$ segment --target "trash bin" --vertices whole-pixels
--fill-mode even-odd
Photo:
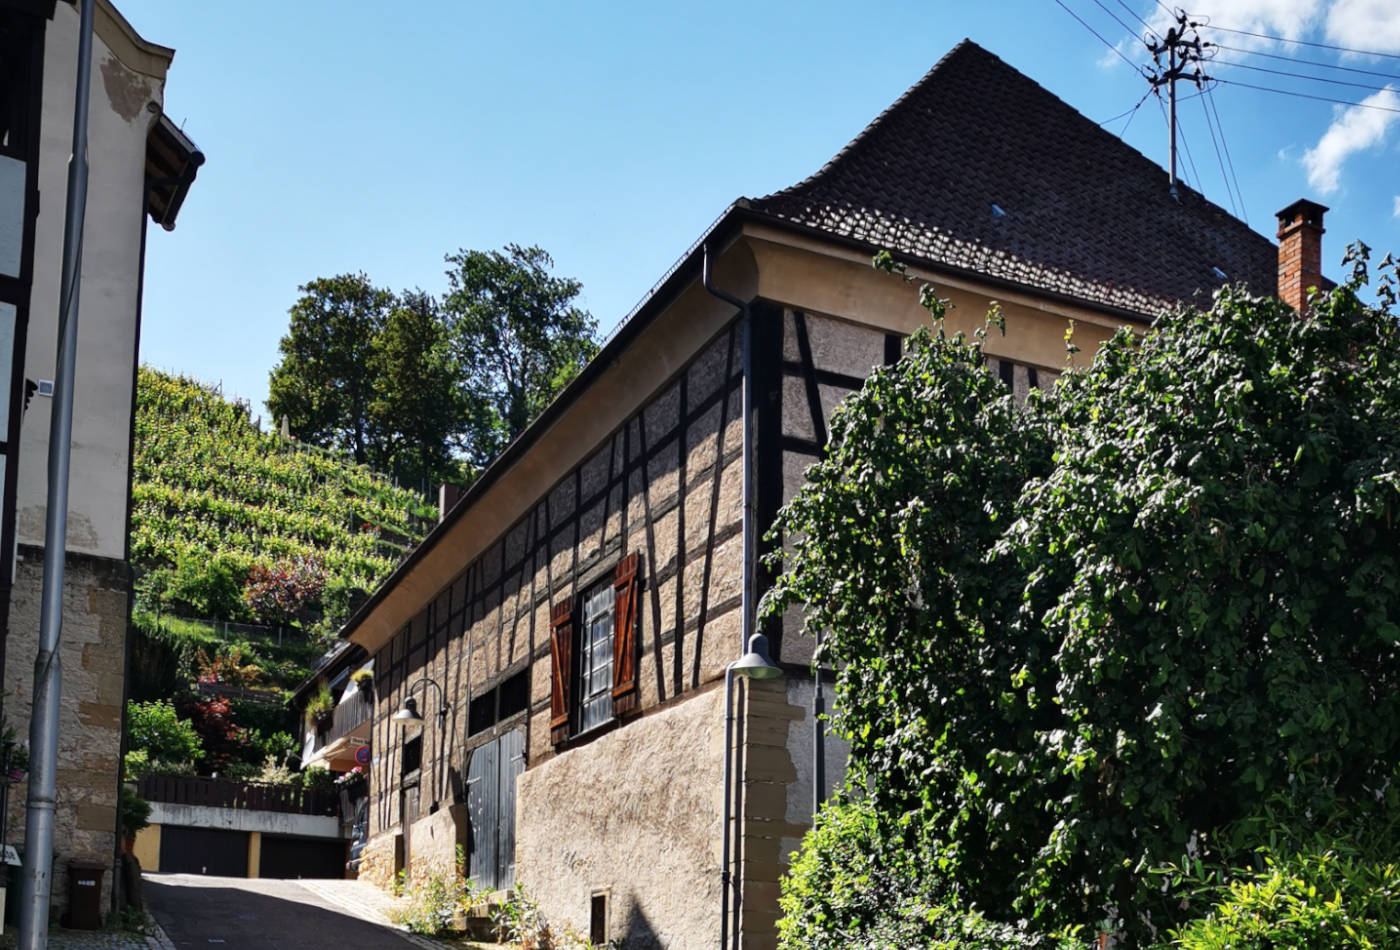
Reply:
[[[105,864],[98,862],[76,860],[69,862],[69,906],[67,926],[74,929],[97,930],[102,926],[102,878],[106,869]]]

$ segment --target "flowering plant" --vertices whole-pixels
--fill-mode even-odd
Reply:
[[[366,780],[368,776],[366,770],[361,765],[357,765],[348,771],[336,777],[335,781],[336,787],[348,787]]]

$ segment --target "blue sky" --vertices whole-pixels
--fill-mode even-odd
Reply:
[[[555,257],[557,272],[583,281],[583,303],[608,332],[733,198],[776,191],[813,172],[962,38],[970,37],[1098,122],[1132,109],[1148,86],[1105,42],[1136,64],[1150,64],[1145,48],[1123,26],[1164,28],[1165,8],[1155,0],[995,0],[867,5],[834,2],[574,3],[383,2],[119,0],[121,10],[144,37],[178,50],[167,84],[166,110],[209,156],[172,234],[153,228],[148,245],[142,356],[151,366],[190,374],[249,400],[258,415],[298,285],[319,276],[358,270],[391,289],[443,290],[443,254],[459,249],[538,243]],[[1329,205],[1324,268],[1334,277],[1346,242],[1359,237],[1381,252],[1400,249],[1400,112],[1359,109],[1221,84],[1212,93],[1249,224],[1272,237],[1275,211],[1302,195]],[[1222,0],[1191,14],[1212,24],[1201,36],[1230,46],[1207,71],[1226,79],[1400,109],[1400,15],[1384,0]],[[1202,110],[1207,99],[1182,104],[1186,180],[1226,209],[1232,205]],[[1166,121],[1151,97],[1135,114],[1107,125],[1150,158],[1166,164]],[[1222,32],[1221,27],[1392,55],[1380,57]],[[1322,84],[1223,64],[1225,60],[1359,85]],[[1300,58],[1346,70],[1299,65]]]

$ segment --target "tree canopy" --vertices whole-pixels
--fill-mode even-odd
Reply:
[[[502,251],[461,251],[447,257],[450,288],[443,304],[454,353],[460,366],[460,381],[466,415],[460,444],[473,464],[484,466],[533,420],[596,352],[596,320],[572,303],[582,289],[579,281],[552,276],[553,261],[543,249],[510,244]]]
[[[465,484],[546,406],[596,352],[596,320],[573,303],[581,288],[578,281],[553,275],[553,261],[543,249],[511,244],[502,251],[461,250],[446,257],[448,290],[441,300],[419,289],[396,294],[373,285],[364,273],[314,280],[300,288],[302,295],[291,309],[289,330],[280,343],[281,360],[271,372],[268,407],[275,420],[285,417],[294,436],[319,447],[340,449],[424,492],[441,480]]]
[[[374,395],[374,379],[364,371],[395,297],[387,291],[374,287],[364,273],[316,279],[298,289],[303,294],[291,308],[289,330],[279,343],[281,359],[270,373],[268,409],[276,420],[286,416],[304,441],[348,452],[356,462],[366,463],[371,434],[369,408]]]
[[[784,898],[786,947],[868,946],[891,927],[919,939],[937,938],[947,906],[1032,933],[1111,931],[1138,947],[1201,914],[1200,897],[1165,872],[1185,859],[1223,868],[1251,860],[1261,822],[1281,794],[1307,822],[1341,808],[1364,819],[1395,807],[1400,730],[1400,332],[1392,315],[1359,302],[1364,261],[1349,284],[1316,299],[1306,319],[1279,302],[1224,288],[1208,313],[1184,309],[1162,315],[1145,335],[1122,329],[1085,369],[1021,406],[983,367],[983,339],[944,335],[941,307],[925,289],[936,326],[910,340],[899,364],[879,371],[834,415],[830,448],[775,525],[788,550],[767,609],[803,608],[807,627],[825,632],[822,660],[836,669],[835,728],[851,742],[849,791],[808,842]],[[1387,257],[1381,299],[1394,285]]]

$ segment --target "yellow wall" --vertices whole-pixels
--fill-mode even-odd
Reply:
[[[133,852],[143,871],[159,871],[159,861],[161,830],[161,826],[153,823],[137,833]]]
[[[258,878],[260,865],[261,831],[251,831],[248,838],[248,878]]]

